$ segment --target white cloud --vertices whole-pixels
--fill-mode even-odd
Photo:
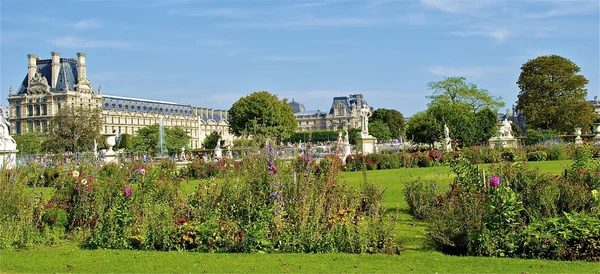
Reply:
[[[314,2],[310,3],[305,3],[297,4],[290,6],[293,8],[308,8],[313,7],[326,5],[328,3],[326,2]]]
[[[126,41],[112,40],[96,40],[77,37],[71,36],[62,37],[51,40],[50,42],[60,47],[71,48],[128,48],[132,46],[131,42]]]
[[[72,28],[79,30],[84,30],[100,28],[102,27],[102,23],[98,20],[96,19],[90,19],[86,20],[81,20],[76,22],[71,25]]]
[[[209,9],[170,9],[167,13],[170,15],[186,16],[193,17],[246,17],[251,15],[253,13],[250,11],[245,9],[229,8],[213,8]]]
[[[499,41],[503,41],[509,38],[510,37],[514,36],[514,33],[509,30],[505,28],[496,28],[498,29],[482,30],[472,30],[454,31],[449,33],[453,35],[462,37],[481,36],[493,38]]]
[[[249,22],[237,24],[229,24],[230,27],[254,28],[263,29],[300,29],[313,28],[336,27],[360,27],[376,25],[379,22],[373,19],[349,17],[327,18],[310,17],[308,18],[292,19],[269,22]]]
[[[496,67],[484,66],[476,66],[456,67],[436,66],[434,67],[430,67],[425,70],[435,75],[450,77],[455,77],[459,76],[464,77],[480,77],[485,76],[489,74],[500,72],[500,68]]]
[[[225,40],[215,39],[206,39],[208,40],[203,40],[198,42],[199,45],[212,46],[217,47],[222,46],[226,46],[231,44],[231,42]]]
[[[445,12],[454,13],[474,13],[478,11],[480,12],[493,5],[497,1],[493,0],[478,0],[480,1],[468,0],[420,0],[420,3],[424,6],[428,8],[437,9]]]
[[[332,57],[320,55],[304,55],[282,54],[275,54],[273,55],[269,55],[259,59],[262,59],[272,61],[318,61],[330,59]]]
[[[550,3],[553,7],[543,12],[533,12],[518,14],[516,16],[527,19],[540,19],[556,17],[598,13],[599,5],[599,1],[547,1],[546,3]]]

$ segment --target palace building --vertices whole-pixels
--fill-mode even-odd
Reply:
[[[11,86],[8,98],[11,129],[11,135],[18,135],[32,131],[47,133],[49,123],[53,116],[63,107],[102,108],[103,127],[101,134],[113,133],[122,134],[135,134],[141,128],[162,122],[165,127],[179,126],[187,131],[191,138],[189,146],[193,149],[200,148],[205,137],[214,131],[221,133],[222,138],[230,143],[233,139],[233,135],[229,131],[227,111],[198,107],[170,102],[108,95],[104,95],[100,86],[95,91],[86,75],[86,54],[77,52],[77,58],[61,58],[59,53],[51,52],[51,59],[44,59],[32,54],[28,55],[28,72],[18,90],[14,94]]]
[[[331,130],[357,128],[360,128],[360,110],[363,104],[369,106],[362,94],[354,94],[354,95],[334,97],[330,110],[324,113],[319,110],[313,111],[306,111],[304,105],[293,100],[288,104],[293,107],[294,114],[298,122],[298,131],[323,130]]]

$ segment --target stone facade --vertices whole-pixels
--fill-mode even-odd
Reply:
[[[369,106],[361,93],[347,96],[334,97],[330,110],[326,113],[321,112],[320,110],[314,111],[306,111],[304,105],[293,100],[289,103],[292,107],[294,111],[294,114],[298,122],[298,131],[321,130],[332,130],[356,128],[360,128],[360,110],[363,104]]]
[[[63,107],[101,108],[103,123],[101,134],[115,133],[120,134],[134,134],[141,128],[159,123],[162,118],[164,127],[179,126],[185,129],[191,137],[189,146],[193,149],[200,148],[205,137],[214,131],[220,132],[224,140],[233,141],[233,135],[229,133],[227,118],[227,111],[196,107],[171,102],[107,95],[103,95],[101,86],[95,91],[86,76],[86,54],[78,53],[76,58],[60,58],[60,54],[56,52],[51,52],[52,58],[44,60],[34,55],[28,55],[28,73],[16,93],[10,88],[8,96],[11,131],[11,135],[18,135],[32,131],[47,133],[50,121],[55,114]]]

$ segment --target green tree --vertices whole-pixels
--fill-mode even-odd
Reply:
[[[587,91],[585,86],[589,82],[583,75],[577,74],[581,70],[575,63],[568,59],[557,55],[541,56],[522,64],[520,76],[517,82],[519,89],[517,109],[521,109],[527,120],[527,127],[535,129],[553,130],[564,133],[572,133],[575,127],[587,128],[597,116],[591,103],[586,101]]]
[[[441,136],[443,129],[443,124],[438,123],[440,122],[429,112],[425,111],[423,112],[419,112],[410,117],[407,123],[406,130],[407,139],[419,143],[433,144],[434,141],[438,140]]]
[[[224,140],[221,140],[221,133],[214,131],[203,139],[202,146],[205,149],[215,149],[217,145],[217,143],[220,139],[221,147],[223,147],[225,142]]]
[[[138,152],[145,152],[156,156],[160,151],[159,145],[160,147],[159,134],[160,128],[159,123],[139,129],[137,135],[133,137],[132,144],[132,150]],[[191,138],[183,128],[179,127],[164,127],[164,135],[165,135],[163,148],[166,153],[175,154],[180,152],[182,147],[188,148],[189,142]]]
[[[44,137],[40,136],[39,132],[28,132],[22,135],[18,135],[12,136],[17,144],[18,154],[39,154],[42,150],[42,142],[44,141]]]
[[[374,111],[370,121],[381,121],[386,124],[391,134],[391,138],[397,139],[404,135],[405,131],[405,123],[403,115],[398,110],[381,108]],[[371,127],[371,125],[368,126]]]
[[[245,97],[243,97],[233,104],[229,111],[229,121],[230,131],[237,136],[244,136],[253,135],[253,139],[262,144],[268,138],[274,138],[279,142],[290,137],[296,129],[298,125],[291,106],[287,104],[287,99],[279,100],[277,96],[265,91],[253,93]]]
[[[100,129],[102,125],[101,114],[101,110],[92,108],[79,108],[63,107],[51,120],[49,126],[49,134],[43,146],[47,151],[60,153],[63,152],[79,152],[83,150],[89,150],[93,149],[94,140],[100,139]]]
[[[133,144],[133,136],[129,134],[125,133],[120,135],[116,145],[115,146],[116,149],[125,149],[129,150],[132,148]]]
[[[501,97],[491,96],[488,90],[479,88],[474,83],[466,83],[466,78],[462,77],[446,77],[444,80],[428,83],[428,88],[434,91],[433,95],[427,97],[434,103],[441,101],[453,103],[457,102],[464,103],[470,106],[471,109],[474,113],[481,109],[486,108],[486,107],[496,111],[505,105]]]
[[[373,122],[369,122],[369,133],[375,137],[376,137],[378,141],[390,141],[392,137],[392,134],[387,124],[380,120],[377,120]]]

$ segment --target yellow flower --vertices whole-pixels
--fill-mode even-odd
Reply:
[[[592,197],[595,199],[593,200],[598,200],[599,196],[598,190],[595,189],[591,191]]]
[[[79,177],[80,173],[76,170],[75,170],[71,172],[72,176],[76,178]]]

